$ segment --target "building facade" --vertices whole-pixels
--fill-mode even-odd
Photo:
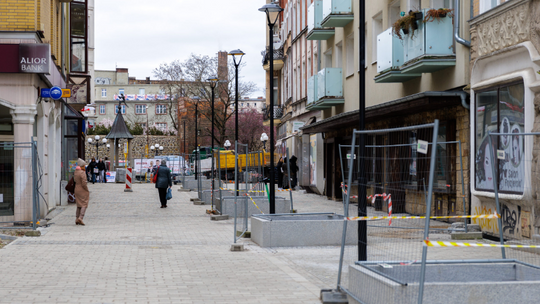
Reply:
[[[453,157],[446,160],[453,173],[445,177],[446,183],[435,195],[438,214],[470,212],[468,200],[469,161],[469,96],[463,89],[469,84],[469,27],[466,20],[470,19],[471,1],[458,1],[459,6],[455,7],[454,1],[422,1],[406,0],[366,2],[365,15],[365,34],[359,31],[360,23],[358,1],[315,0],[311,1],[297,1],[307,7],[307,21],[300,31],[305,31],[306,42],[314,47],[309,48],[311,64],[306,59],[306,73],[301,76],[291,73],[284,73],[301,80],[297,82],[288,78],[284,83],[292,88],[280,88],[280,97],[289,92],[302,92],[305,87],[306,94],[291,95],[294,101],[306,95],[305,109],[303,116],[311,118],[300,129],[303,139],[302,151],[308,163],[307,177],[311,187],[338,201],[342,198],[342,171],[339,147],[351,143],[353,129],[359,129],[359,118],[360,73],[365,73],[366,129],[393,128],[431,123],[437,118],[441,123],[439,140],[450,142],[461,142],[461,151],[455,146],[449,151],[440,151]],[[392,26],[403,17],[411,16],[409,12],[421,13],[421,17],[414,22],[417,27],[411,32],[399,36],[392,33]],[[399,195],[393,196],[394,212],[422,213],[426,210],[411,210],[408,201],[414,198],[406,196],[406,189],[398,189]],[[408,166],[401,164],[381,164],[380,173],[374,183],[382,184],[390,182],[396,175],[390,168]],[[446,8],[449,14],[439,19],[423,19],[439,8]],[[393,138],[371,138],[372,144],[393,145]],[[365,56],[360,58],[360,34],[365,38]],[[389,188],[368,188],[368,194],[388,192]],[[411,131],[409,140],[414,141],[427,136]],[[456,204],[456,199],[467,195],[465,211],[461,204]],[[463,165],[457,164],[455,154],[464,156]],[[463,167],[465,185],[458,174]],[[388,149],[381,155],[388,155],[393,152]],[[405,186],[407,177],[399,177]]]
[[[497,186],[504,237],[512,239],[530,239],[539,234],[540,222],[540,204],[538,194],[539,168],[538,156],[539,144],[536,136],[524,136],[515,134],[540,132],[540,120],[537,109],[540,99],[540,77],[537,73],[540,69],[540,28],[538,18],[540,11],[540,1],[490,1],[474,0],[474,16],[469,22],[471,30],[471,82],[470,87],[472,104],[470,113],[471,163],[472,214],[483,214],[497,212],[494,196],[494,191]],[[482,231],[499,236],[500,232],[496,220],[474,221],[481,225]],[[510,135],[492,136],[492,143],[495,160],[489,152],[489,133],[498,133]],[[495,171],[491,165],[495,161]]]
[[[120,105],[120,110],[124,116],[124,120],[133,128],[137,125],[142,127],[144,135],[149,128],[151,134],[153,129],[158,130],[168,135],[173,136],[177,136],[177,111],[178,103],[175,97],[165,92],[162,81],[158,80],[150,80],[150,76],[143,80],[138,80],[133,77],[129,77],[129,72],[127,68],[118,68],[113,71],[99,70],[95,71],[95,94],[96,98],[92,107],[90,107],[87,116],[89,129],[103,123],[106,126],[111,126],[119,110],[118,106],[122,94],[125,98],[125,104]]]
[[[69,166],[67,159],[76,159],[82,155],[84,151],[81,129],[82,125],[82,117],[73,106],[77,106],[72,98],[63,97],[58,100],[41,97],[39,89],[57,87],[62,89],[69,88],[76,77],[91,78],[93,66],[93,0],[72,2],[32,0],[30,1],[0,2],[0,25],[0,52],[2,59],[0,66],[0,142],[1,179],[0,222],[19,221],[31,221],[32,215],[33,191],[38,191],[39,207],[41,217],[65,199],[61,197],[60,186],[61,180],[65,179]],[[37,170],[33,171],[31,162],[32,156],[31,151],[23,147],[33,140],[37,142]],[[83,107],[91,97],[86,95],[78,100]],[[31,184],[35,174],[39,174],[37,188]]]

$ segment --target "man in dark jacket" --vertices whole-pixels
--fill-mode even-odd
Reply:
[[[106,183],[106,176],[107,168],[102,158],[100,158],[98,163],[97,166],[97,167],[99,171],[99,182],[104,183]]]
[[[172,179],[170,169],[166,165],[166,160],[161,160],[161,165],[157,169],[156,175],[157,174],[155,186],[158,190],[160,200],[161,204],[161,208],[167,208],[167,201],[166,197],[167,193],[167,188],[172,188]]]
[[[97,161],[96,163],[95,158],[92,158],[92,159],[89,165],[88,165],[92,178],[92,183],[94,184],[96,180],[96,176],[97,174],[94,169],[97,169]]]

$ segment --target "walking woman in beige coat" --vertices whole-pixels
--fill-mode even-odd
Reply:
[[[89,191],[87,185],[87,179],[85,167],[87,164],[85,161],[79,158],[78,160],[76,169],[74,174],[75,188],[75,195],[77,207],[76,218],[75,225],[85,225],[83,221],[86,209],[87,209],[89,200]]]

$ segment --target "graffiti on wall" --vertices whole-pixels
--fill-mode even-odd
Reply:
[[[511,235],[518,234],[519,232],[519,228],[518,224],[521,214],[521,207],[517,205],[517,209],[518,210],[509,208],[507,205],[503,204],[502,206],[501,215],[502,219],[503,233],[505,233]]]
[[[499,233],[498,225],[496,219],[472,219],[472,224],[478,224],[483,232],[484,231],[495,233]],[[473,215],[489,215],[494,213],[491,208],[487,208],[486,206],[476,206],[475,208],[474,206],[474,211]]]

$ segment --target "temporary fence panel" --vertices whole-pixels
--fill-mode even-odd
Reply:
[[[0,221],[0,229],[19,229],[23,227],[37,229],[37,223],[41,217],[42,208],[45,212],[49,206],[42,193],[43,172],[40,160],[37,151],[37,142],[33,140],[27,143],[5,142],[0,142],[0,164],[1,168],[0,173],[0,218],[9,219]],[[22,208],[22,216],[30,219],[29,220],[15,221],[15,203],[17,200],[20,207],[28,202],[31,202],[31,209],[26,208]],[[41,207],[41,201],[45,205]]]
[[[242,144],[235,140],[235,187],[234,194],[235,198],[234,203],[234,243],[245,235],[248,230],[248,210],[247,206],[248,202],[247,197],[248,196],[247,189],[248,191],[247,182],[247,163],[248,162],[244,161],[244,168],[239,161],[242,154],[246,160],[249,153],[247,144]],[[240,176],[243,175],[244,186],[245,194],[239,200],[240,192]],[[239,211],[238,204],[242,203],[243,207]]]
[[[352,295],[351,290],[356,290],[361,286],[368,286],[363,282],[349,279],[349,267],[359,267],[370,273],[378,275],[384,274],[385,269],[392,268],[394,273],[399,279],[388,277],[390,281],[403,287],[409,282],[421,282],[421,271],[413,272],[407,271],[407,267],[422,262],[424,232],[431,229],[437,232],[446,231],[452,224],[438,221],[431,227],[425,223],[431,212],[434,185],[447,198],[455,198],[462,168],[457,149],[458,142],[447,141],[449,138],[439,133],[438,120],[434,123],[393,129],[354,131],[351,145],[340,145],[340,154],[342,165],[344,201],[343,212],[346,219],[343,226],[342,246],[340,255],[337,284],[338,288]],[[387,303],[388,299],[384,297],[385,291],[382,285],[371,285],[362,292],[362,303]],[[367,209],[366,216],[350,215],[351,203],[359,203],[358,192],[359,187],[365,187]],[[402,288],[399,300],[393,299],[394,303],[414,303],[419,299],[419,288]],[[348,233],[357,234],[358,242],[352,245],[345,243]],[[364,139],[364,152],[360,153],[358,144],[362,135]],[[449,214],[448,207],[441,206],[441,216]],[[436,156],[447,153],[443,162],[439,161]],[[439,171],[438,182],[434,181],[436,167]],[[438,138],[443,139],[441,145],[437,144]],[[458,212],[453,200],[454,213]],[[365,174],[364,179],[360,178],[359,173]],[[435,219],[429,220],[434,223]]]

